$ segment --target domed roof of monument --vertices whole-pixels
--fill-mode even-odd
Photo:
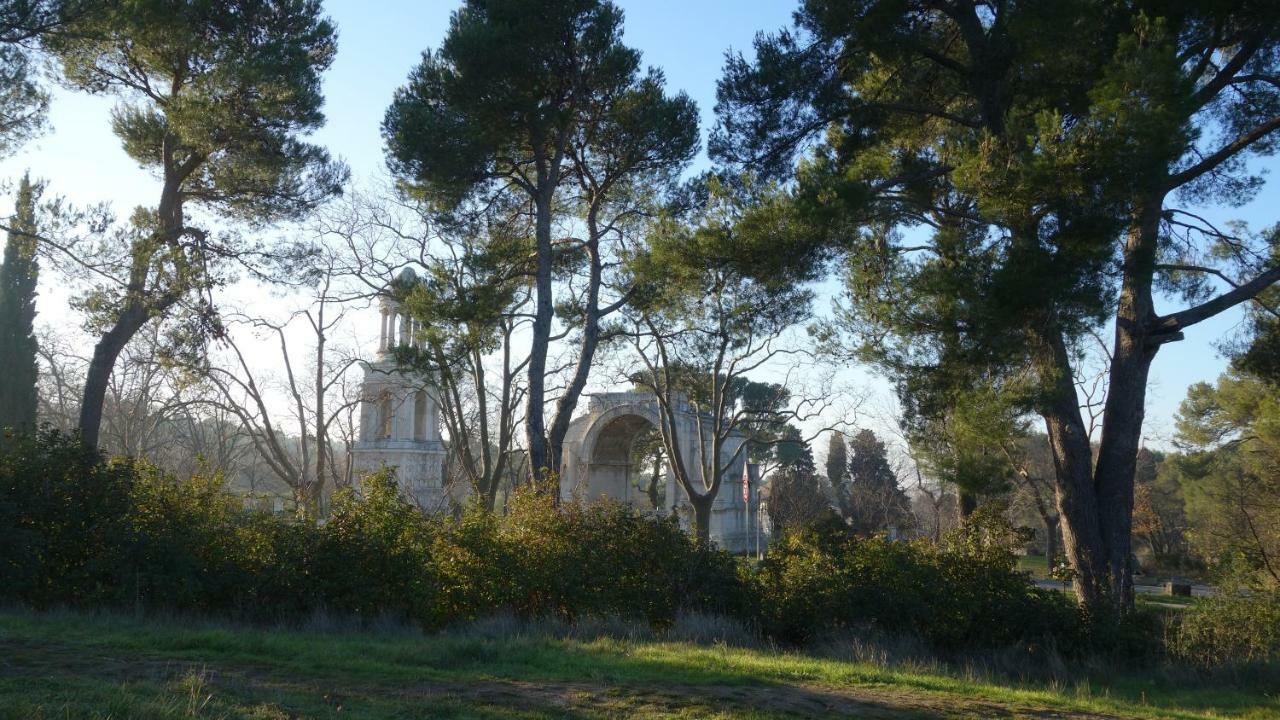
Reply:
[[[404,267],[397,276],[396,281],[402,284],[411,284],[417,281],[418,278],[416,272],[410,267]]]

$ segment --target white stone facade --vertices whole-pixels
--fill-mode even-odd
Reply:
[[[439,408],[434,388],[426,378],[400,370],[393,355],[395,348],[411,346],[415,341],[413,320],[391,297],[384,297],[380,303],[381,328],[378,352],[375,360],[365,364],[361,395],[359,438],[353,447],[353,463],[357,486],[361,476],[385,467],[392,469],[406,498],[427,511],[444,511],[461,499],[452,496],[444,485],[444,463],[447,451],[440,432]],[[410,270],[401,275],[401,282],[412,282],[415,278]]]
[[[659,424],[657,401],[652,394],[644,392],[600,393],[591,397],[586,414],[573,420],[566,437],[562,457],[560,492],[562,498],[588,500],[606,497],[641,507],[649,507],[647,498],[632,484],[631,447],[638,434]],[[712,509],[710,540],[732,552],[751,552],[756,548],[758,514],[753,507],[750,513],[742,492],[742,475],[746,460],[744,452],[726,472]],[[677,435],[682,445],[681,452],[692,471],[701,474],[696,417],[686,404],[678,420]],[[683,528],[690,529],[693,521],[692,508],[683,489],[668,466],[662,514],[675,512]],[[727,456],[737,453],[746,438],[735,436],[725,441],[721,451]],[[758,483],[752,489],[752,507],[757,503]]]

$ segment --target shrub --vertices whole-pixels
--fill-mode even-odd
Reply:
[[[866,626],[881,632],[915,634],[939,648],[995,647],[1027,640],[1055,640],[1076,626],[1073,609],[1055,593],[1036,588],[1025,574],[1016,571],[1012,553],[993,542],[990,530],[972,521],[940,547],[924,542],[893,542],[883,537],[859,538],[834,516],[787,535],[774,545],[753,580],[765,631],[789,641],[806,641],[822,631]]]
[[[844,629],[917,637],[940,649],[996,648],[1021,643],[1050,643],[1070,654],[1103,646],[1140,654],[1151,629],[1139,621],[1087,631],[1071,604],[1060,593],[1039,590],[1016,568],[1011,548],[1022,540],[997,509],[979,513],[941,545],[857,537],[834,515],[778,539],[766,560],[754,568],[716,549],[701,546],[672,519],[650,518],[619,502],[561,503],[530,490],[515,493],[502,517],[475,507],[456,518],[428,518],[403,498],[389,472],[363,478],[360,493],[339,492],[324,523],[246,511],[217,474],[178,479],[136,461],[106,461],[68,436],[46,431],[8,444],[0,459],[0,597],[39,606],[77,604],[168,609],[263,620],[301,620],[325,611],[370,621],[388,618],[434,628],[504,613],[526,620],[612,618],[623,623],[640,620],[662,631],[684,613],[723,615],[779,641],[805,642],[826,631]],[[1207,663],[1242,648],[1249,657],[1275,653],[1275,641],[1239,636],[1239,629],[1278,619],[1273,605],[1226,606],[1229,622],[1193,612],[1178,634],[1180,656]]]
[[[1207,668],[1228,665],[1243,665],[1280,660],[1280,593],[1268,592],[1245,595],[1223,592],[1216,596],[1198,601],[1181,613],[1171,629],[1169,651],[1175,658],[1190,664]]]
[[[428,518],[402,497],[390,472],[364,477],[359,494],[343,490],[334,498],[329,519],[321,524],[245,510],[218,474],[179,479],[141,463],[103,460],[70,437],[48,432],[13,445],[0,459],[0,548],[3,552],[1,595],[33,604],[106,604],[222,614],[240,618],[281,620],[330,611],[369,620],[391,617],[434,628],[509,610],[524,617],[614,616],[644,620],[658,627],[670,625],[680,610],[723,610],[746,607],[736,566],[727,554],[700,547],[672,521],[648,518],[618,503],[559,504],[541,493],[517,492],[504,518],[474,507],[460,518]]]
[[[126,461],[105,462],[97,452],[82,445],[75,437],[44,427],[32,436],[11,436],[0,454],[0,594],[41,608],[73,598],[87,602],[115,600],[121,585],[120,573],[128,540],[128,513],[134,477],[134,466]]]
[[[163,607],[187,611],[243,611],[247,606],[242,596],[252,594],[249,586],[253,581],[246,571],[247,554],[239,529],[242,514],[233,497],[224,491],[221,475],[199,476],[181,481],[154,468],[137,465],[128,510],[127,560],[123,568],[127,597],[144,607]]]
[[[311,571],[318,603],[329,609],[369,618],[390,615],[406,618],[421,618],[430,614],[433,595],[428,566],[431,548],[436,534],[429,520],[401,496],[390,472],[385,470],[363,478],[360,496],[348,489],[339,492],[332,503],[330,518],[319,530]]]

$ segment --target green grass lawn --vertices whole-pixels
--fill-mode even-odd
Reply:
[[[1049,577],[1046,557],[1043,555],[1022,555],[1018,557],[1018,569],[1030,573],[1034,579],[1046,579]]]
[[[1113,678],[1108,685],[1084,682],[1068,686],[1016,686],[937,671],[914,671],[779,652],[725,646],[604,638],[580,640],[531,634],[467,631],[425,636],[403,628],[381,632],[303,632],[65,613],[46,614],[0,610],[0,718],[387,718],[769,718],[798,717],[921,718],[1001,717],[1026,718],[1271,718],[1280,717],[1280,699],[1216,683],[1198,688],[1156,677]]]

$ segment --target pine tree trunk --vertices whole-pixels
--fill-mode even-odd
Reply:
[[[126,307],[115,323],[99,340],[95,346],[93,355],[87,371],[80,412],[79,429],[82,442],[91,447],[98,447],[106,391],[117,359],[129,341],[145,324],[149,317],[147,311],[135,304]]]
[[[1055,327],[1045,327],[1039,336],[1037,358],[1042,374],[1050,383],[1050,398],[1041,409],[1055,465],[1056,497],[1063,538],[1063,549],[1071,566],[1076,571],[1075,588],[1080,604],[1092,613],[1112,607],[1106,547],[1101,529],[1093,478],[1092,455],[1089,436],[1081,418],[1078,399],[1065,342]]]
[[[1046,537],[1045,550],[1046,566],[1049,571],[1052,571],[1058,554],[1058,527],[1059,523],[1057,517],[1044,517],[1044,522]]]
[[[1106,548],[1111,597],[1115,612],[1124,613],[1133,607],[1132,519],[1137,458],[1140,447],[1150,366],[1160,345],[1152,342],[1149,333],[1156,316],[1151,294],[1162,205],[1162,200],[1151,199],[1137,215],[1125,243],[1123,281],[1116,313],[1115,340],[1109,372],[1107,395],[1094,482],[1098,495],[1100,531]]]
[[[545,381],[546,363],[554,313],[552,287],[551,205],[555,183],[548,178],[545,167],[539,167],[539,192],[535,200],[535,229],[536,251],[535,286],[535,310],[531,328],[531,339],[528,375],[526,424],[530,478],[536,488],[542,487],[545,473],[552,468],[544,420],[545,406]],[[540,165],[547,161],[542,158]]]

